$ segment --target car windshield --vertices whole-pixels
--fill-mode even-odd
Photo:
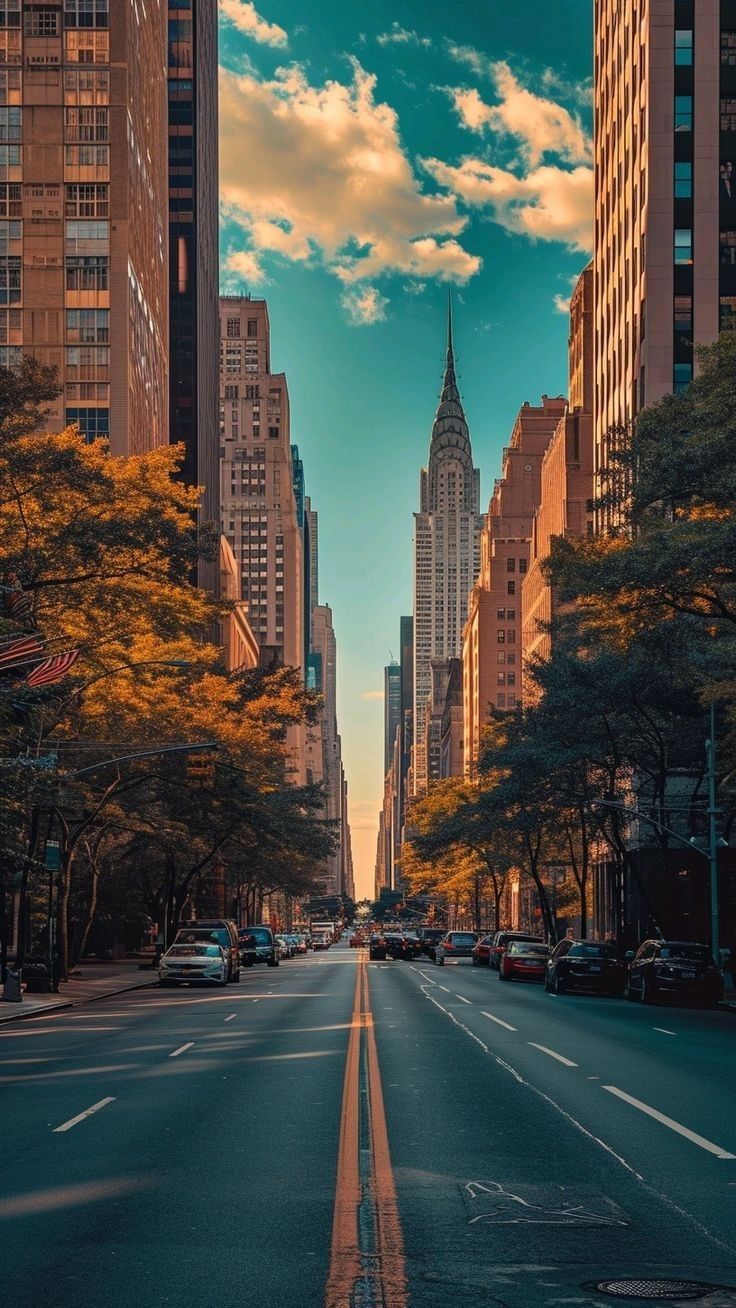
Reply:
[[[258,945],[270,945],[272,937],[269,929],[257,928],[250,928],[241,936],[241,940],[243,939],[247,940],[250,938]]]
[[[568,956],[588,958],[616,958],[616,948],[615,944],[606,942],[579,942],[572,945]]]
[[[183,931],[179,933],[179,939],[176,943],[194,943],[200,941],[214,942],[215,944],[219,944],[226,948],[230,946],[230,938],[226,929],[201,929]]]
[[[531,942],[526,943],[522,942],[512,942],[509,948],[508,953],[516,956],[521,955],[533,957],[545,957],[549,952],[548,946]]]
[[[219,947],[215,945],[199,944],[181,944],[172,946],[167,954],[179,957],[220,957],[220,952]]]
[[[663,959],[675,959],[702,962],[710,962],[710,954],[707,946],[674,943],[669,945],[661,947],[659,951],[659,957]]]
[[[473,933],[468,933],[456,932],[454,933],[450,933],[448,939],[457,944],[474,944],[478,937]]]

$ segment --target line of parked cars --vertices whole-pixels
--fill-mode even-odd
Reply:
[[[534,934],[507,930],[481,936],[474,932],[420,928],[415,931],[375,931],[368,942],[370,959],[411,959],[424,954],[441,967],[448,960],[470,958],[473,966],[486,966],[497,972],[501,983],[520,979],[544,984],[545,991],[560,995],[573,991],[622,997],[645,1003],[672,998],[709,1007],[718,1004],[725,986],[707,945],[699,943],[650,939],[622,955],[614,941],[564,939],[551,947]]]
[[[202,983],[223,986],[240,980],[241,970],[262,963],[272,967],[278,966],[281,961],[307,952],[310,944],[309,938],[303,933],[276,935],[269,925],[259,924],[238,928],[234,921],[226,919],[200,919],[183,924],[178,930],[173,944],[162,956],[159,962],[159,981],[162,986]]]

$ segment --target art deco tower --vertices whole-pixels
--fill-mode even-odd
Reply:
[[[479,538],[483,519],[480,514],[480,473],[473,465],[470,436],[456,380],[451,308],[448,304],[448,334],[446,364],[441,397],[433,425],[428,465],[420,474],[420,511],[415,516],[414,557],[414,740],[412,792],[421,795],[427,784],[425,709],[432,687],[431,660],[460,656],[469,596],[479,569]]]

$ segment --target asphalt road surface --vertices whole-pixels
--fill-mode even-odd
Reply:
[[[695,1011],[576,996],[548,997],[539,986],[499,983],[496,974],[464,964],[369,963],[363,954],[338,945],[328,952],[248,971],[240,984],[221,991],[148,989],[0,1029],[0,1297],[11,1308],[136,1308],[143,1304],[237,1308],[323,1305],[327,1308],[459,1308],[472,1305],[633,1305],[662,1299],[604,1295],[598,1282],[692,1281],[736,1287],[736,1013]],[[694,1298],[683,1288],[666,1301],[736,1308],[736,1288]]]

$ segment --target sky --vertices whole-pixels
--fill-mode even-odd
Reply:
[[[271,367],[288,375],[292,426],[320,527],[320,602],[332,605],[338,648],[338,718],[351,797],[350,813],[358,895],[372,894],[378,815],[383,793],[383,668],[399,651],[399,617],[411,612],[413,516],[443,374],[447,291],[452,290],[459,381],[486,507],[519,406],[567,390],[567,305],[572,285],[590,257],[592,230],[591,98],[592,0],[403,0],[309,0],[220,0],[221,290],[266,297],[271,325]]]

